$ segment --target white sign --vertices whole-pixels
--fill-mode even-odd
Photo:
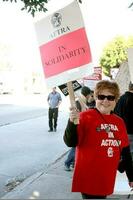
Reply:
[[[93,68],[91,65],[92,58],[90,48],[87,37],[83,21],[81,12],[77,1],[75,1],[70,4],[62,9],[59,10],[47,17],[35,23],[35,28],[39,45],[40,52],[43,68],[45,79],[47,83],[48,87],[56,86],[75,80],[79,79],[87,75],[92,74]]]

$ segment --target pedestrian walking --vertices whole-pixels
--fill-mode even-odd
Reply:
[[[131,81],[129,84],[128,91],[125,92],[120,98],[117,104],[116,105],[115,110],[114,110],[116,114],[120,116],[124,121],[126,125],[128,136],[129,138],[132,157],[133,160],[133,84]]]
[[[88,105],[89,98],[91,98],[91,91],[89,87],[85,86],[83,86],[81,90],[81,94],[78,98],[77,96],[76,103],[76,107],[78,110],[80,112],[88,109],[87,103]],[[75,159],[75,147],[72,147],[69,152],[67,159],[66,158],[64,167],[65,171],[71,171],[71,165],[73,169],[74,165]]]
[[[75,166],[73,175],[72,188],[72,192],[80,192],[83,199],[103,199],[112,194],[114,190],[116,175],[120,159],[122,157],[125,168],[125,171],[128,179],[129,185],[132,189],[133,185],[133,170],[132,159],[130,151],[130,147],[125,125],[123,119],[113,113],[114,108],[119,97],[119,88],[117,83],[107,80],[102,80],[97,83],[94,92],[94,96],[96,103],[96,107],[79,113],[76,109],[72,109],[70,113],[70,118],[66,127],[64,135],[64,141],[68,147],[76,147]],[[79,119],[79,124],[75,125],[74,122],[75,119]]]
[[[61,104],[62,99],[60,93],[56,91],[56,87],[55,86],[52,90],[51,94],[50,92],[47,99],[49,107],[48,113],[49,123],[49,128],[48,132],[50,132],[55,131],[56,133],[57,127],[58,113],[60,104]]]

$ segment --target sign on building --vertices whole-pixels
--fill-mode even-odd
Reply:
[[[102,68],[100,67],[94,67],[94,72],[90,75],[87,76],[83,78],[83,81],[84,85],[85,85],[92,89],[93,90],[94,90],[96,83],[100,80],[102,80]]]

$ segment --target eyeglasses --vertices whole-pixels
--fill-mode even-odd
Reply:
[[[111,95],[105,96],[107,95],[99,95],[97,96],[98,100],[104,100],[106,97],[108,101],[114,101],[115,100],[115,96]]]

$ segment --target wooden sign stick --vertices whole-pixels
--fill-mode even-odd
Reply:
[[[71,81],[67,83],[68,90],[70,102],[70,104],[72,108],[76,108],[76,105],[74,92],[72,84],[72,81]],[[78,124],[79,122],[78,118],[77,120],[76,118],[74,121],[74,124]]]

